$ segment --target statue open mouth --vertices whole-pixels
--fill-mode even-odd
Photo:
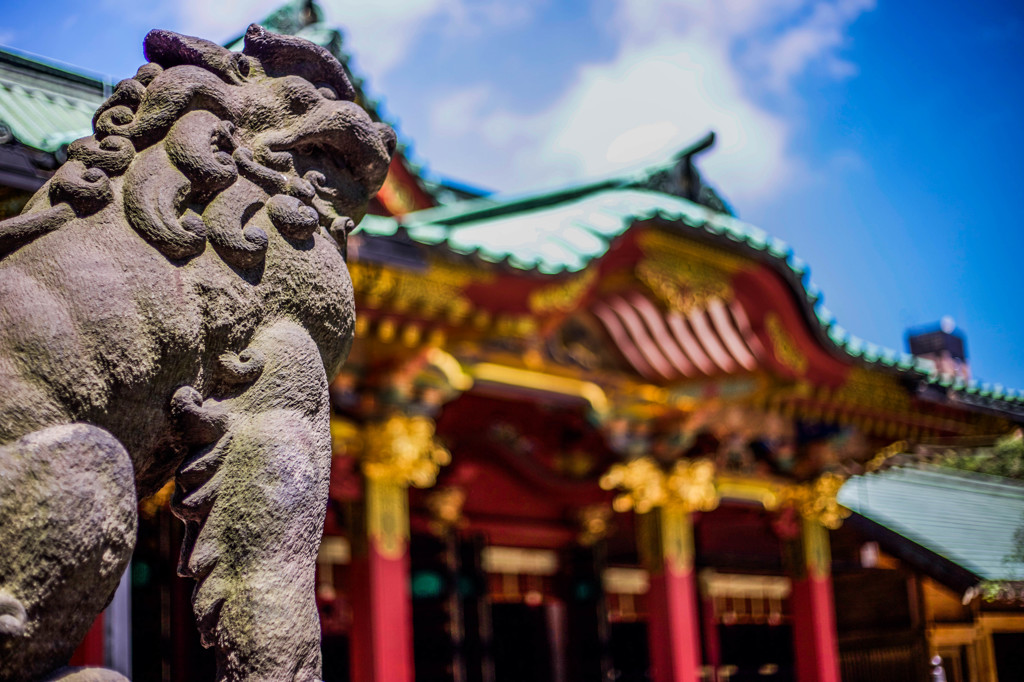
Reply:
[[[309,185],[309,189],[303,188],[290,191],[315,209],[323,227],[329,228],[333,221],[340,217],[349,217],[358,222],[364,213],[360,210],[379,185],[378,171],[368,175],[346,162],[346,154],[341,144],[336,144],[332,136],[318,135],[283,141],[270,141],[257,146],[255,157],[258,163],[292,178],[299,178]]]

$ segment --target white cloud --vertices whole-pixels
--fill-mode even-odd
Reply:
[[[818,65],[829,75],[836,78],[846,78],[856,73],[856,66],[840,57],[838,52],[847,42],[846,32],[850,24],[864,12],[874,8],[874,0],[839,0],[835,2],[818,2],[798,23],[769,40],[752,46],[748,54],[748,63],[761,63],[766,86],[777,91],[786,91],[794,79],[804,73],[813,65]]]
[[[514,2],[498,0],[322,0],[328,24],[343,27],[347,47],[356,57],[358,65],[376,80],[381,78],[402,63],[428,31],[444,36],[463,36],[478,35],[494,28],[523,24],[532,18],[539,0],[521,0]]]
[[[537,2],[526,1],[511,3],[500,0],[319,0],[327,25],[343,27],[347,50],[354,54],[359,68],[375,79],[379,79],[402,62],[425,32],[433,28],[443,33],[475,34],[493,27],[520,24],[531,19]],[[261,20],[282,5],[282,0],[180,0],[177,6],[183,32],[223,41],[239,34],[249,23]]]
[[[632,164],[650,156],[661,152],[668,147],[672,140],[678,137],[680,130],[673,121],[663,120],[657,122],[639,125],[624,132],[610,142],[606,151],[606,160],[613,164]]]
[[[824,75],[838,78],[855,68],[839,57],[849,24],[873,6],[873,0],[722,0],[710,2],[620,0],[607,29],[618,41],[617,55],[610,62],[580,66],[572,86],[546,108],[533,114],[511,114],[498,108],[487,89],[477,86],[433,103],[431,135],[442,139],[458,165],[444,164],[451,173],[479,184],[517,192],[617,172],[641,162],[660,160],[713,129],[718,135],[715,151],[700,159],[702,171],[740,205],[765,199],[807,171],[788,146],[797,124],[779,112],[799,108],[795,80],[819,64]],[[787,100],[773,110],[761,102],[766,91]],[[476,154],[451,149],[460,145],[470,145]]]
[[[201,37],[219,42],[224,42],[241,34],[249,24],[262,19],[281,6],[280,0],[218,0],[214,2],[207,0],[180,0],[177,4],[178,15],[180,19],[180,32]]]
[[[429,21],[440,16],[448,16],[457,11],[463,0],[328,0],[322,4],[327,14],[327,24],[343,27],[345,36],[346,48],[355,55],[359,67],[376,80],[401,63],[427,26]]]
[[[458,14],[460,5],[466,0],[321,0],[320,5],[324,11],[327,25],[342,27],[345,33],[346,49],[355,53],[361,68],[377,78],[402,61],[430,19],[437,16]],[[282,6],[282,0],[181,0],[177,5],[182,32],[219,41],[224,41],[240,34],[249,23],[260,21]]]
[[[741,86],[715,46],[689,43],[684,51],[674,41],[631,51],[610,64],[589,66],[582,69],[573,87],[548,110],[521,117],[485,107],[490,97],[478,88],[459,93],[436,105],[431,113],[435,134],[481,136],[497,152],[462,160],[472,166],[458,169],[483,185],[518,190],[596,176],[662,159],[713,128],[718,134],[717,150],[702,163],[708,174],[729,187],[730,194],[754,195],[784,180],[789,170],[784,161],[784,147],[789,134],[782,120],[752,105],[741,93]]]
[[[446,96],[437,102],[429,112],[431,129],[436,134],[444,136],[459,136],[465,132],[465,121],[477,121],[481,119],[488,99],[492,94],[490,88],[485,86],[476,86]]]

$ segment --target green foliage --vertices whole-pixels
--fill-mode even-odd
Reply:
[[[1024,480],[1024,435],[1018,430],[1013,433],[1000,439],[991,447],[966,450],[950,450],[939,457],[936,464],[962,470],[1020,480]]]
[[[977,585],[978,593],[985,602],[992,603],[1000,602],[1008,604],[1024,604],[1024,582],[1014,581],[983,581]]]

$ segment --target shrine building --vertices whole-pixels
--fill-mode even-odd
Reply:
[[[853,336],[836,323],[809,282],[809,269],[784,242],[738,219],[696,169],[699,154],[713,154],[713,134],[643,171],[507,200],[424,178],[400,145],[387,181],[347,247],[358,312],[354,351],[331,387],[334,457],[327,523],[318,565],[317,596],[323,625],[324,682],[686,682],[709,681],[876,682],[932,679],[930,657],[941,654],[949,682],[1019,679],[1024,615],[1019,602],[983,590],[1024,579],[1004,560],[1024,510],[1024,489],[1015,483],[885,464],[925,443],[990,443],[1024,424],[1024,397],[971,384],[960,364],[882,349]],[[126,666],[132,679],[180,681],[212,678],[212,655],[200,647],[191,614],[189,582],[173,575],[182,529],[166,507],[170,489],[142,504],[139,545],[122,591],[76,656],[75,662]],[[60,162],[63,144],[83,134],[110,85],[27,57],[0,52],[0,201],[11,216]],[[261,22],[271,30],[301,35],[325,46],[347,64],[339,32],[324,26],[316,4],[296,1]],[[362,105],[380,119],[361,79],[353,78]],[[991,552],[970,543],[971,532],[982,533]]]

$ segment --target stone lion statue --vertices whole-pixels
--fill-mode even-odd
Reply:
[[[207,41],[158,30],[146,35],[146,64],[121,84],[94,115],[94,135],[71,143],[66,162],[17,217],[0,223],[0,586],[0,681],[121,678],[112,673],[60,670],[116,588],[135,545],[137,501],[176,476],[173,510],[187,525],[179,572],[196,579],[194,606],[204,645],[216,647],[220,680],[320,680],[319,625],[314,599],[315,560],[326,508],[330,452],[328,382],[348,354],[354,323],[353,293],[343,256],[345,239],[384,180],[396,142],[392,129],[373,122],[357,104],[343,66],[326,50],[302,39],[274,35],[253,24],[239,54]]]

